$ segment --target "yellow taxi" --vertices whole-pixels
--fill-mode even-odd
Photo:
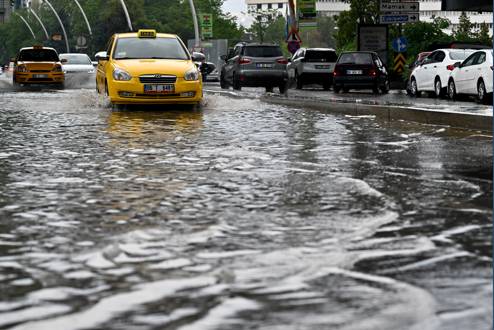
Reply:
[[[59,58],[58,54],[55,49],[49,47],[37,46],[21,48],[14,61],[13,80],[14,85],[23,84],[55,84],[62,88],[66,77],[65,76],[62,67],[62,63]]]
[[[98,53],[98,62],[96,78],[97,89],[98,93],[107,95],[112,104],[198,104],[203,96],[201,75],[194,62],[204,60],[204,55],[195,53],[191,56],[181,39],[177,35],[158,33],[154,30],[140,30],[137,32],[114,34],[108,44],[107,51]]]

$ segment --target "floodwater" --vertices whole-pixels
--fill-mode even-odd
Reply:
[[[8,91],[0,92],[0,329],[77,329],[278,330],[402,330],[484,330],[492,328],[491,250],[492,184],[492,138],[481,133],[403,122],[387,123],[370,116],[343,116],[261,103],[258,98],[231,98],[209,94],[202,109],[150,108],[112,109],[90,89],[56,91],[44,90]]]

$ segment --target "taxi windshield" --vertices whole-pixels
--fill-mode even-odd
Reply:
[[[92,65],[92,63],[90,59],[87,55],[79,54],[60,54],[60,59],[65,59],[67,60],[66,65],[74,65],[83,64]]]
[[[113,58],[117,60],[122,59],[169,59],[188,60],[189,57],[184,48],[176,38],[140,38],[135,37],[131,38],[119,38],[114,51]]]
[[[25,49],[27,50],[22,50],[19,55],[18,61],[40,61],[55,62],[59,61],[57,53],[53,50],[49,49]]]

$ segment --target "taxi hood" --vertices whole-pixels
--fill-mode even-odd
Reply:
[[[192,61],[188,60],[164,59],[128,59],[124,60],[114,60],[114,66],[122,69],[128,72],[131,76],[136,77],[145,74],[163,74],[174,75],[181,78],[184,77],[185,72],[195,67],[195,65]]]
[[[54,66],[58,64],[61,65],[61,63],[59,62],[50,62],[30,61],[19,61],[18,60],[17,65],[23,65],[27,66],[30,70],[49,70],[53,69]]]

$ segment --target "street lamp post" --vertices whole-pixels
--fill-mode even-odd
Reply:
[[[195,47],[200,47],[200,40],[198,24],[197,17],[193,0],[189,0],[193,20],[195,37]]]
[[[29,10],[37,20],[41,26],[45,34],[47,41],[49,38],[49,36],[47,30],[45,26],[38,15],[35,12],[32,8],[29,8]]]
[[[86,15],[83,9],[78,0],[74,0],[81,12],[86,23],[89,33],[90,37],[92,34],[92,33],[90,25]]]
[[[133,29],[129,14],[126,6],[124,0],[120,0],[122,7],[124,11],[129,29],[129,31],[133,31]]]
[[[36,37],[31,27],[28,22],[24,19],[25,18],[16,12],[13,13],[18,16],[24,23],[27,27],[35,40],[36,40]]]
[[[64,26],[59,16],[54,8],[48,0],[44,0],[44,2],[46,2],[55,15],[62,29],[64,36],[66,45],[67,53],[70,53],[70,50],[69,43],[66,31]]]

